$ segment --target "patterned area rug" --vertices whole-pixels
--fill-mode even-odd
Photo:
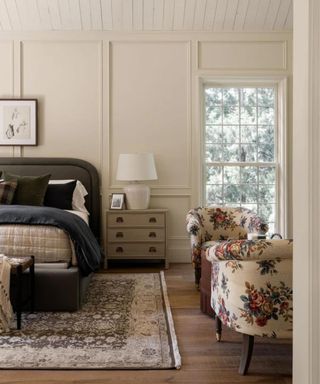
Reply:
[[[154,273],[142,274],[96,274],[93,278],[89,289],[86,303],[81,310],[74,312],[45,312],[30,314],[25,314],[22,320],[22,331],[13,330],[9,333],[0,334],[0,368],[8,369],[154,369],[179,368],[181,364],[163,273],[158,274]]]

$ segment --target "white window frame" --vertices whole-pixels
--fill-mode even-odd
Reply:
[[[200,168],[201,179],[200,186],[200,204],[204,205],[206,200],[205,175],[205,169],[206,165],[205,158],[205,140],[204,136],[205,130],[205,88],[212,86],[213,87],[244,87],[248,86],[253,87],[274,86],[277,90],[277,113],[276,117],[277,131],[277,144],[275,150],[277,153],[278,165],[276,175],[276,208],[276,215],[275,230],[280,233],[285,237],[289,236],[287,227],[288,219],[288,190],[287,167],[287,78],[282,76],[237,77],[226,77],[202,77],[199,79],[200,123],[201,127],[200,132]]]

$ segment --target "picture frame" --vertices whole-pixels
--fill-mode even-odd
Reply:
[[[38,105],[37,99],[0,99],[0,145],[6,145],[13,146],[17,145],[24,146],[33,146],[37,145],[37,117]]]
[[[120,210],[124,209],[125,203],[125,193],[112,193],[110,207],[110,209],[116,209]]]

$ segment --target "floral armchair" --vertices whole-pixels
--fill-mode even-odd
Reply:
[[[211,305],[217,316],[223,324],[243,334],[243,344],[241,361],[239,371],[242,375],[246,373],[250,363],[254,341],[254,336],[258,336],[278,338],[292,338],[292,264],[293,242],[289,240],[229,240],[227,241],[219,241],[213,246],[207,249],[206,254],[207,259],[212,263],[211,296]],[[221,338],[221,327],[217,326],[217,340]]]
[[[201,251],[213,245],[215,240],[240,239],[246,239],[248,233],[260,233],[265,234],[268,229],[267,224],[253,212],[245,208],[213,207],[201,207],[190,210],[187,215],[187,230],[190,235],[192,252],[192,260],[195,270],[195,279],[198,287],[201,274]]]

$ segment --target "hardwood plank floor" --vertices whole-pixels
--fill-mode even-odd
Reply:
[[[178,370],[157,370],[141,371],[137,370],[117,371],[43,371],[1,370],[0,375],[0,383],[7,383],[54,384],[58,383],[91,384],[158,384],[162,383],[199,384],[233,384],[240,383],[287,384],[292,383],[291,371],[292,359],[292,351],[291,342],[257,338],[248,375],[242,377],[237,373],[241,348],[241,335],[223,327],[223,342],[219,343],[215,342],[213,320],[202,313],[199,308],[199,292],[195,289],[192,268],[190,264],[171,264],[170,269],[165,271],[167,286],[177,334],[180,352],[182,356],[182,368]],[[113,273],[122,272],[150,272],[159,271],[160,267],[155,266],[148,268],[144,267],[120,268],[111,268],[107,271]]]

